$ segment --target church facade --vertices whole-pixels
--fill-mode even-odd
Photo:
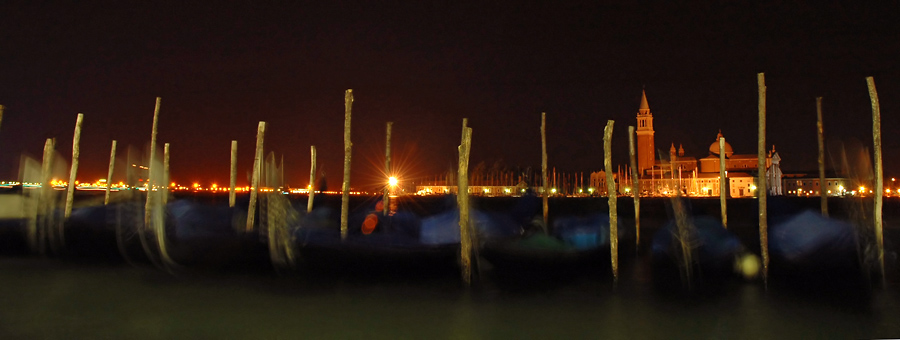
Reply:
[[[758,160],[757,154],[736,154],[729,143],[725,142],[723,150],[719,150],[719,140],[725,138],[720,131],[711,145],[706,156],[701,158],[686,156],[682,144],[676,148],[674,142],[670,145],[667,159],[658,159],[654,136],[653,115],[650,109],[645,90],[643,91],[637,117],[636,142],[638,178],[627,180],[620,184],[620,193],[624,194],[637,184],[642,195],[649,196],[668,196],[680,191],[682,195],[699,196],[718,196],[723,185],[719,175],[720,163],[720,153],[724,153],[726,174],[725,189],[730,197],[755,197],[757,192]],[[780,169],[780,157],[774,147],[768,152],[765,160],[768,195],[782,195],[782,173]],[[660,150],[659,155],[666,155]]]

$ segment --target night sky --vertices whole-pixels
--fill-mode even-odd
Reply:
[[[420,180],[455,167],[462,118],[467,117],[473,130],[471,164],[541,167],[540,112],[547,112],[549,165],[560,171],[594,172],[602,168],[602,135],[607,119],[615,120],[614,163],[627,163],[627,125],[634,125],[642,88],[646,90],[654,119],[657,148],[667,151],[671,142],[683,145],[687,156],[705,157],[720,128],[737,153],[756,153],[757,72],[765,72],[768,89],[768,143],[780,152],[785,172],[816,170],[815,96],[823,96],[826,142],[832,152],[843,142],[871,147],[872,113],[864,77],[874,75],[881,102],[885,173],[890,176],[900,165],[900,138],[895,133],[900,127],[900,5],[894,0],[886,4],[773,4],[754,1],[715,5],[638,2],[562,2],[492,1],[466,5],[455,2],[412,1],[402,5],[325,1],[318,4],[287,4],[264,1],[176,3],[125,1],[99,5],[60,1],[0,3],[0,104],[7,106],[0,129],[0,179],[17,179],[21,154],[39,159],[45,138],[57,137],[57,150],[69,160],[76,113],[85,113],[79,179],[85,181],[105,177],[111,140],[118,140],[120,159],[129,145],[141,151],[149,144],[155,96],[162,97],[158,143],[171,142],[172,180],[184,184],[227,184],[231,139],[239,142],[239,185],[245,185],[252,162],[258,120],[268,122],[265,149],[284,157],[286,182],[294,187],[308,184],[311,146],[315,145],[330,188],[339,189],[342,175],[344,89],[353,88],[353,188],[376,188],[384,160],[385,122],[393,121],[393,160],[407,179]]]

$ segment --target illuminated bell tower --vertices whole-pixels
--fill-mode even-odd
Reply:
[[[636,132],[637,136],[637,165],[639,173],[643,176],[646,170],[652,168],[655,163],[655,148],[653,124],[653,117],[650,111],[645,91],[642,90],[642,96],[638,113],[637,114],[637,128]]]

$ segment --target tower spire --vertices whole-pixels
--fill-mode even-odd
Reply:
[[[646,91],[642,89],[642,96],[638,114],[637,115],[637,127],[636,131],[637,139],[637,149],[638,167],[639,173],[644,174],[645,169],[651,169],[654,165],[656,161],[653,122],[653,116],[650,111],[648,102],[646,98]]]
[[[642,88],[642,96],[639,111],[642,114],[649,114],[650,110],[648,102],[646,96],[646,92]]]

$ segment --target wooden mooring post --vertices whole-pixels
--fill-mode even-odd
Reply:
[[[473,242],[469,216],[468,179],[468,166],[471,143],[472,129],[467,126],[467,119],[464,118],[462,132],[461,143],[458,149],[459,156],[458,169],[458,195],[460,238],[460,255],[461,275],[466,286],[470,286],[473,280],[472,260],[473,250]]]
[[[148,228],[151,226],[150,222],[153,206],[152,207],[153,188],[155,177],[155,170],[159,170],[154,165],[156,154],[156,147],[158,127],[158,119],[161,102],[161,97],[156,97],[156,102],[153,116],[151,138],[148,165],[147,163],[148,173],[146,184],[147,188],[146,195],[144,222],[144,228]]]
[[[170,143],[164,143],[163,162],[163,166],[162,183],[159,190],[161,197],[162,207],[165,207],[168,201],[169,186],[170,184],[169,180],[170,178]]]
[[[112,140],[108,173],[106,180],[106,184],[104,200],[104,205],[108,205],[109,201],[111,184],[112,183],[112,179],[114,168],[117,143],[117,140]]]
[[[344,170],[342,186],[342,200],[341,209],[340,232],[342,240],[346,239],[348,232],[349,198],[350,186],[351,162],[352,151],[351,130],[351,115],[353,99],[352,89],[345,90],[345,111],[344,134]]]
[[[315,189],[316,173],[316,148],[313,144],[310,148],[311,155],[311,159],[310,176],[308,194],[307,213],[311,212],[313,208],[314,197],[316,188]]]
[[[246,226],[245,232],[250,232],[254,229],[256,209],[261,175],[262,175],[263,151],[266,122],[260,121],[258,125],[257,141],[255,150],[255,154],[251,179],[250,198]]]
[[[727,200],[726,202],[729,186],[729,182],[726,171],[725,150],[725,146],[726,142],[724,136],[718,139],[719,147],[719,160],[720,165],[719,178],[720,206],[721,217],[723,226],[727,229]]]
[[[387,122],[386,127],[386,138],[385,161],[385,173],[389,178],[393,177],[391,166],[391,140],[392,126],[393,122]],[[383,213],[386,217],[389,213],[390,209],[390,192],[392,188],[393,184],[389,180],[385,187],[383,201]]]
[[[541,167],[542,175],[542,213],[545,233],[549,229],[548,224],[548,214],[549,210],[548,201],[550,193],[548,178],[547,167],[548,155],[547,157],[546,134],[546,113],[542,111],[541,120],[542,155],[542,163]]]
[[[769,264],[768,241],[767,206],[767,198],[766,155],[766,90],[764,73],[758,73],[758,151],[758,174],[757,193],[759,208],[759,232],[761,252],[763,263],[763,280],[766,287],[768,287],[768,268]]]
[[[828,194],[826,187],[825,176],[825,163],[824,140],[824,133],[822,107],[822,97],[816,97],[817,117],[817,131],[818,153],[819,186],[821,214],[826,217],[829,216],[827,200]]]
[[[611,258],[611,262],[614,281],[615,286],[618,282],[618,248],[617,205],[616,184],[613,175],[613,169],[611,157],[611,141],[614,121],[609,119],[604,130],[604,167],[606,174],[608,203],[609,207],[610,238]]]
[[[79,147],[83,120],[83,113],[78,113],[73,137],[72,158],[72,163],[70,169],[69,180],[67,188],[67,192],[65,209],[65,213],[64,215],[67,220],[70,216],[72,211],[74,200],[74,193],[76,189],[76,181],[80,151],[80,145]],[[64,237],[64,233],[60,231],[60,237]]]
[[[237,140],[231,140],[231,151],[230,174],[229,199],[229,207],[234,207],[236,198],[235,189],[236,185],[237,165],[237,147],[238,145]]]
[[[882,152],[880,106],[878,96],[873,77],[866,78],[872,108],[873,120],[873,137],[875,165],[874,216],[874,229],[877,246],[879,271],[881,275],[883,283],[886,283],[884,261],[883,230],[883,222],[882,218],[883,208],[883,197],[884,193],[883,182],[883,173]]]
[[[629,151],[632,176],[632,189],[635,214],[635,224],[636,238],[635,242],[636,250],[638,250],[640,245],[640,196],[641,190],[640,175],[637,167],[634,134],[635,136],[635,127],[630,125],[628,129],[629,133]]]

